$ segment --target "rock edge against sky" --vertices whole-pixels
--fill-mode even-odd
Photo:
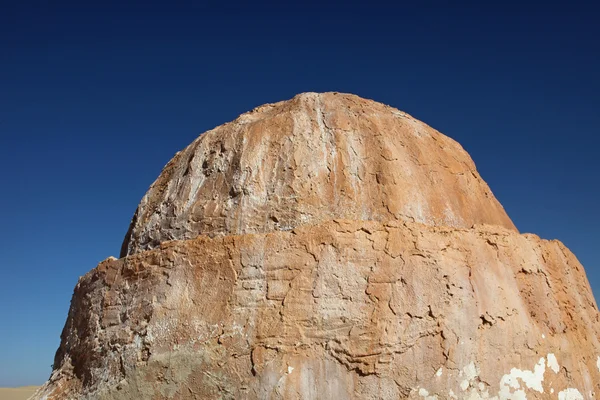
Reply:
[[[519,233],[461,145],[401,111],[357,96],[335,93],[304,93],[286,102],[264,105],[200,136],[170,161],[140,203],[124,242],[120,259],[108,258],[78,282],[50,378],[34,398],[139,399],[254,398],[277,399],[356,398],[365,399],[572,399],[595,398],[600,391],[599,313],[583,268],[572,253],[559,242]]]

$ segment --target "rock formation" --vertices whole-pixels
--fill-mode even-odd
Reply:
[[[124,241],[120,259],[108,258],[78,281],[50,379],[33,398],[40,399],[287,399],[593,399],[600,394],[600,324],[598,310],[582,265],[562,243],[520,234],[478,173],[470,157],[456,142],[397,109],[351,95],[306,93],[288,101],[262,106],[206,133],[172,159],[141,201]]]

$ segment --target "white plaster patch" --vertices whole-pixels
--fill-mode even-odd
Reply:
[[[293,372],[294,368],[290,366],[288,366],[287,373],[290,374]]]
[[[463,369],[466,379],[470,381],[477,377],[479,374],[479,372],[477,368],[474,363],[475,362],[471,362],[465,367]]]
[[[464,397],[464,400],[481,400],[485,397],[483,397],[474,389],[472,389],[469,394],[468,397]]]
[[[597,364],[596,364],[599,371],[600,373],[600,356],[598,356],[597,359]]]
[[[438,396],[436,395],[432,395],[430,396],[428,391],[426,389],[422,388],[419,389],[419,394],[420,396],[425,398],[425,400],[438,400]]]
[[[542,339],[545,339],[546,338],[545,334],[542,334]]]
[[[520,379],[523,382],[524,386],[537,391],[543,394],[543,388],[542,383],[544,379],[545,367],[545,359],[543,356],[535,366],[533,371],[525,370],[521,370],[516,368],[512,368],[509,374],[503,376],[500,382],[500,391],[499,393],[500,399],[514,399],[519,397],[515,397],[520,390],[515,391],[511,396],[511,388],[516,389],[521,389]]]
[[[514,400],[527,400],[527,398],[526,394],[524,390],[520,389],[520,390],[515,391],[509,399]]]
[[[583,396],[581,394],[577,389],[572,388],[568,388],[558,393],[558,400],[584,400]]]
[[[509,374],[504,375],[499,382],[500,390],[496,395],[490,394],[486,387],[485,383],[479,381],[478,376],[481,373],[473,361],[460,370],[458,375],[463,379],[460,384],[460,388],[464,393],[459,397],[451,389],[448,393],[448,398],[457,400],[460,398],[466,400],[527,400],[527,389],[535,390],[540,393],[544,393],[544,389],[543,385],[546,366],[557,374],[560,369],[557,358],[553,353],[549,353],[547,358],[541,357],[532,370],[523,370],[516,368],[512,368]],[[583,400],[584,398],[578,390],[574,388],[568,388],[558,393],[558,400]],[[430,395],[426,389],[420,388],[418,394],[426,400],[438,400],[438,395]],[[440,367],[436,373],[436,376],[441,376],[443,372],[443,367]],[[555,392],[554,388],[550,388],[549,393],[553,395]],[[599,370],[600,368],[600,357],[598,357]],[[590,394],[590,398],[594,395]]]
[[[547,356],[547,366],[551,369],[556,373],[558,373],[560,369],[558,362],[554,354],[553,353],[549,353]]]
[[[461,390],[464,391],[469,387],[469,381],[467,380],[463,380],[460,385]]]
[[[462,399],[465,400],[487,400],[485,399],[494,400],[498,400],[497,396],[491,397],[490,396],[487,390],[482,389],[479,392],[476,388],[472,388],[469,393],[467,397],[463,397]],[[481,388],[481,386],[484,384],[480,384],[480,387]],[[457,399],[459,398],[455,397],[453,398]]]
[[[461,391],[465,391],[470,385],[475,383],[475,379],[479,374],[479,369],[475,366],[474,362],[471,362],[460,371],[459,376],[464,376],[465,378],[460,384]]]

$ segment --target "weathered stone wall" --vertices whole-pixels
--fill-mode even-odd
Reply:
[[[109,258],[79,280],[50,379],[33,398],[37,399],[428,399],[594,399],[600,391],[600,323],[598,310],[582,266],[562,243],[519,234],[464,150],[456,142],[398,110],[350,95],[307,93],[286,102],[263,106],[207,133],[174,157],[140,203],[122,247],[122,259]]]
[[[559,394],[579,393],[587,399],[600,389],[598,312],[581,264],[561,243],[488,225],[464,230],[413,223],[386,223],[339,220],[292,231],[167,242],[156,249],[118,260],[108,259],[81,279],[74,295],[73,305],[56,360],[57,369],[45,392],[49,394],[61,387],[67,397],[113,399],[151,398],[156,399],[314,399],[483,398],[514,399],[558,398]]]

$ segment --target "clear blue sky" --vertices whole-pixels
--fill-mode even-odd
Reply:
[[[223,123],[260,104],[282,100],[304,91],[335,91],[350,92],[396,106],[459,141],[469,151],[479,169],[520,230],[562,240],[583,262],[596,295],[600,292],[600,263],[596,255],[600,238],[599,187],[600,26],[598,9],[568,1],[558,5],[528,6],[489,2],[465,8],[424,3],[423,8],[343,5],[285,7],[277,4],[247,7],[230,4],[229,10],[201,6],[101,1],[73,3],[2,0],[0,15],[0,164],[3,173],[0,205],[3,215],[0,233],[0,386],[42,383],[48,376],[76,280],[109,255],[117,256],[131,217],[141,197],[167,161],[202,132]]]

